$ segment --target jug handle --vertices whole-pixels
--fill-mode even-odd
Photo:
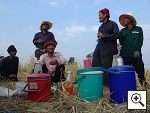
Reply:
[[[29,90],[25,89],[30,85],[27,83],[24,88],[23,91],[26,92],[30,92],[41,91],[39,89],[33,90]]]

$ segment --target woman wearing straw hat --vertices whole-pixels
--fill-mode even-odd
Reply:
[[[141,50],[143,43],[143,32],[142,28],[136,25],[137,24],[135,18],[133,16],[126,14],[124,14],[119,17],[119,20],[120,24],[125,28],[121,29],[121,30],[119,34],[119,39],[121,46],[120,54],[122,57],[125,65],[133,65],[135,68],[138,75],[139,81],[142,86],[146,86],[146,84],[144,74],[145,73],[144,70],[144,63],[143,63]]]
[[[33,40],[33,43],[36,47],[37,48],[35,52],[35,56],[38,60],[39,59],[41,55],[45,53],[43,46],[45,42],[52,40],[56,41],[55,40],[55,38],[53,33],[48,31],[48,30],[52,28],[52,23],[48,21],[43,21],[40,26],[40,28],[41,32],[36,33]]]

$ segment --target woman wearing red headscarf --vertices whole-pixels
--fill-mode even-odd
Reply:
[[[113,55],[117,54],[118,50],[117,49],[117,41],[119,30],[118,25],[113,21],[108,18],[110,18],[110,14],[108,9],[106,8],[99,10],[99,20],[102,24],[100,26],[98,30],[98,36],[97,34],[98,39],[98,43],[95,49],[93,56],[92,66],[95,67],[101,67],[108,68],[112,66],[113,56]],[[108,85],[107,84],[107,74],[105,74],[104,79],[104,84]]]
[[[42,55],[41,56],[39,62],[41,63],[39,64],[46,65],[47,70],[49,74],[51,77],[52,82],[58,82],[63,79],[65,79],[64,76],[64,72],[65,68],[64,65],[66,61],[65,59],[59,52],[55,52],[55,50],[57,43],[56,41],[48,41],[50,42],[46,42],[44,45],[44,49],[45,47],[46,53]]]

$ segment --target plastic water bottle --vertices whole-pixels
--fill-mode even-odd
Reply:
[[[34,66],[34,73],[42,73],[42,65],[38,62],[36,62]]]
[[[120,66],[124,64],[123,62],[123,58],[120,56],[118,57],[117,58],[117,66]]]
[[[68,71],[67,73],[67,77],[66,81],[71,81],[71,71]]]

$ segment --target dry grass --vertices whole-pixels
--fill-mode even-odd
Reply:
[[[15,97],[5,98],[0,97],[0,108],[0,113],[4,113],[2,111],[10,110],[15,112],[13,113],[150,113],[150,85],[148,81],[150,81],[150,71],[146,71],[146,78],[148,83],[147,88],[147,111],[143,110],[127,110],[127,103],[123,104],[114,104],[109,102],[109,93],[107,88],[104,88],[104,97],[98,102],[89,103],[80,101],[78,97],[76,96],[70,97],[72,96],[68,96],[60,90],[59,90],[57,94],[53,95],[48,102],[40,102],[40,103],[28,101],[25,99],[21,97]],[[23,80],[25,80],[26,76],[30,74],[32,70],[33,64],[27,64],[27,66],[24,66],[22,67],[20,72],[19,73],[19,78]],[[13,87],[14,83],[13,82],[9,82],[9,86],[11,83]],[[142,89],[142,86],[141,88],[139,84],[138,86],[138,89]]]

